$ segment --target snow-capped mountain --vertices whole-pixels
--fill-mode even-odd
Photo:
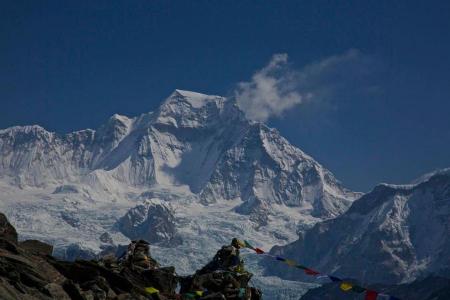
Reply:
[[[275,130],[261,123],[247,120],[233,99],[176,90],[155,111],[131,118],[115,114],[97,130],[87,129],[63,135],[50,132],[39,126],[19,126],[0,130],[0,211],[4,212],[23,238],[36,238],[54,244],[56,253],[65,253],[63,249],[69,246],[79,253],[97,252],[112,244],[124,244],[141,233],[150,235],[153,217],[148,221],[149,212],[145,203],[159,201],[170,204],[170,209],[159,237],[180,238],[183,242],[174,248],[155,248],[153,252],[161,262],[176,265],[179,272],[189,272],[203,264],[197,257],[204,257],[206,262],[222,244],[228,243],[235,235],[267,247],[295,240],[299,229],[342,214],[360,194],[349,191],[340,184],[331,173],[309,156],[292,145]],[[172,244],[161,241],[161,246]],[[127,217],[131,221],[123,226]]]
[[[342,214],[357,195],[343,188],[329,172],[302,151],[289,144],[277,131],[262,124],[248,121],[232,100],[228,102],[225,98],[177,90],[161,105],[157,112],[145,114],[132,119],[116,114],[97,130],[83,130],[64,135],[49,132],[38,126],[15,127],[0,131],[0,174],[11,183],[19,187],[45,187],[69,182],[86,183],[91,186],[100,186],[107,191],[114,192],[109,188],[116,183],[137,187],[168,186],[184,186],[192,193],[198,195],[203,203],[207,204],[222,200],[241,199],[242,203],[235,210],[245,214],[261,211],[269,211],[272,205],[280,205],[306,211],[314,217],[327,218]]]
[[[296,259],[306,265],[314,266],[319,270],[344,277],[350,277],[366,283],[383,283],[392,284],[411,281],[417,278],[431,273],[445,275],[450,274],[450,168],[424,176],[413,184],[407,185],[394,185],[382,184],[353,203],[347,212],[337,218],[317,224],[300,236],[298,240],[286,246],[272,248],[272,252]],[[276,272],[286,279],[301,276],[276,264],[269,264],[269,269]]]

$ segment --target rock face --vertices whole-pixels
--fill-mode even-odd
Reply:
[[[319,270],[344,277],[357,278],[362,281],[376,283],[390,283],[407,282],[431,273],[442,274],[450,274],[450,170],[446,169],[424,177],[421,181],[411,185],[399,186],[383,184],[353,203],[348,211],[335,219],[316,224],[295,242],[283,247],[274,247],[271,252],[296,259],[306,265],[314,266]],[[283,277],[298,278],[299,274],[271,263],[268,268]]]
[[[141,239],[149,241],[151,243],[156,243],[166,245],[175,245],[181,242],[181,238],[177,237],[177,232],[175,224],[175,219],[172,209],[161,201],[157,201],[153,200],[132,208],[121,218],[117,221],[116,226],[120,232],[132,240],[137,240]]]
[[[228,284],[218,285],[213,293],[206,290],[199,290],[198,286],[192,288],[186,287],[182,294],[176,292],[177,283],[186,280],[177,276],[173,267],[162,267],[147,254],[136,250],[140,247],[136,245],[134,253],[130,250],[127,257],[121,261],[111,256],[96,260],[79,260],[71,262],[57,260],[50,256],[51,246],[38,241],[25,241],[17,244],[16,236],[11,236],[11,228],[14,229],[4,216],[0,213],[0,299],[9,300],[34,299],[90,300],[125,299],[152,299],[157,300],[194,299],[235,299],[224,295],[234,294],[242,292],[246,295],[252,292],[257,295],[261,294],[257,289],[239,284],[238,288],[230,289]],[[132,263],[139,260],[138,254],[144,257],[144,261],[152,261],[156,263],[152,267],[138,267]],[[208,278],[203,284],[213,284],[219,282]],[[257,300],[261,299],[253,296],[245,299],[252,300]],[[147,244],[143,240],[139,242]]]
[[[18,240],[18,236],[16,231],[14,227],[9,223],[7,218],[6,217],[3,213],[0,213],[0,236],[4,239],[12,243],[17,244]]]
[[[119,273],[106,267],[102,261],[89,261],[65,262],[56,260],[46,253],[50,246],[37,241],[24,242],[19,245],[13,244],[8,235],[0,234],[0,298],[6,300],[27,299],[131,299],[175,299],[175,287],[170,291],[164,290],[172,288],[168,286],[158,286],[156,279],[160,277],[158,273],[166,270],[154,270],[152,276],[145,276],[138,273],[129,272],[125,269]],[[154,297],[145,292],[146,285],[157,286],[161,294],[159,298]],[[164,296],[163,292],[168,292],[168,297]],[[5,224],[1,224],[1,229],[5,228]],[[29,248],[33,245],[38,248]],[[172,270],[173,278],[176,278]],[[35,251],[40,249],[44,251]]]

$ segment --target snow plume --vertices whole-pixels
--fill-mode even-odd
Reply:
[[[254,74],[249,82],[240,82],[234,92],[238,104],[249,119],[257,121],[266,121],[272,117],[279,117],[285,112],[300,104],[315,103],[331,103],[334,99],[341,98],[343,91],[354,90],[362,87],[373,89],[366,80],[377,67],[377,62],[371,57],[363,54],[357,50],[352,49],[342,54],[333,56],[304,66],[301,70],[296,70],[289,67],[287,54],[275,54],[267,65]]]
[[[285,111],[301,103],[304,96],[299,93],[295,90],[296,87],[294,75],[287,67],[288,55],[284,54],[275,54],[267,65],[253,75],[251,82],[241,82],[235,91],[235,95],[238,105],[245,113],[248,119],[260,121],[265,121],[272,116],[279,116]]]

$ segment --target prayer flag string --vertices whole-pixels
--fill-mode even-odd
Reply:
[[[401,300],[401,299],[388,295],[380,293],[376,291],[366,288],[360,286],[343,280],[335,276],[330,275],[321,273],[315,270],[299,264],[295,260],[285,258],[268,253],[261,249],[253,246],[247,241],[244,241],[240,244],[245,248],[253,250],[256,254],[265,256],[270,257],[278,261],[282,262],[286,264],[290,267],[294,267],[303,270],[306,275],[312,276],[316,276],[316,278],[327,278],[333,282],[341,282],[339,286],[342,291],[347,292],[351,291],[357,293],[365,293],[365,300],[376,300],[378,296],[388,297],[392,300]]]

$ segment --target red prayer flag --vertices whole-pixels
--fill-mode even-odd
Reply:
[[[314,270],[307,268],[305,269],[304,270],[305,274],[309,275],[313,275],[313,276],[317,275],[321,274],[320,273]]]
[[[255,248],[256,253],[259,254],[264,254],[265,252],[259,248]]]
[[[367,290],[366,293],[365,300],[376,300],[378,293],[378,292],[370,290]]]

